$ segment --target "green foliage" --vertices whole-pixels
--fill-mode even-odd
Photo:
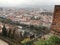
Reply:
[[[13,39],[14,37],[14,36],[16,29],[14,29],[13,32]]]
[[[2,34],[3,36],[7,36],[7,31],[5,25],[4,25],[2,29]]]
[[[51,37],[47,40],[40,40],[36,42],[35,41],[35,45],[60,45],[60,38],[56,37],[57,36],[53,36]]]
[[[34,45],[33,41],[30,41],[26,42],[23,44],[21,45]]]
[[[9,29],[8,36],[10,39],[11,35],[11,29]]]

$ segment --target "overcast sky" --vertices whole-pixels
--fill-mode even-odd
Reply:
[[[46,5],[51,5],[49,6],[54,5],[59,5],[60,4],[60,0],[0,0],[0,7],[13,7],[26,6],[33,6],[37,5],[35,6],[39,5],[37,6]]]

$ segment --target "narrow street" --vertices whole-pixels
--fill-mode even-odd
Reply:
[[[4,41],[0,39],[0,45],[7,45],[9,44]]]

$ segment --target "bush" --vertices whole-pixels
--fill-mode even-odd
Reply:
[[[55,36],[51,36],[48,40],[40,40],[36,42],[35,41],[35,45],[60,45],[60,38]]]

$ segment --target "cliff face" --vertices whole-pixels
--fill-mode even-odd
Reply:
[[[60,33],[60,5],[55,5],[54,13],[52,25],[51,24],[51,29],[56,32]]]

